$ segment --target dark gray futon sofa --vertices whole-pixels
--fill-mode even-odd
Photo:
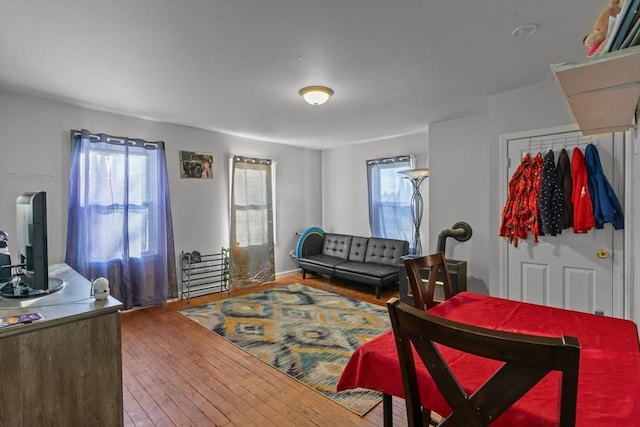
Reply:
[[[370,238],[330,233],[325,233],[321,245],[315,244],[316,250],[303,250],[303,255],[298,258],[298,266],[302,269],[303,278],[306,278],[306,273],[314,273],[327,275],[352,281],[371,285],[375,287],[376,298],[380,298],[381,289],[398,282],[398,266],[403,262],[402,257],[408,253],[409,242],[402,240],[379,238]]]

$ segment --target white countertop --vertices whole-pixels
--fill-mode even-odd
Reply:
[[[98,301],[90,295],[90,282],[66,264],[49,265],[49,276],[64,280],[63,288],[51,294],[40,297],[25,299],[17,299],[0,297],[0,317],[10,316],[29,313],[40,313],[44,319],[30,323],[0,328],[0,338],[5,336],[50,326],[64,322],[77,320],[77,319],[120,310],[122,306],[121,302],[111,296],[104,300]]]

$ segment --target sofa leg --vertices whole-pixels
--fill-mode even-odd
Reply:
[[[305,279],[306,279],[306,274],[305,270],[302,270],[302,278]]]
[[[376,285],[375,290],[376,299],[380,299],[381,293],[381,287],[377,286]]]

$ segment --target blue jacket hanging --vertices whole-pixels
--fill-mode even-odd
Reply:
[[[588,144],[585,151],[585,158],[587,167],[589,191],[591,195],[595,220],[597,229],[602,229],[605,222],[611,223],[616,230],[624,228],[624,214],[620,203],[613,189],[607,180],[602,169],[599,154],[594,144]]]

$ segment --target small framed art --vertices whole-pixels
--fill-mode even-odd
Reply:
[[[186,151],[179,151],[180,163],[180,174],[181,178],[213,179],[213,154],[209,153]]]

